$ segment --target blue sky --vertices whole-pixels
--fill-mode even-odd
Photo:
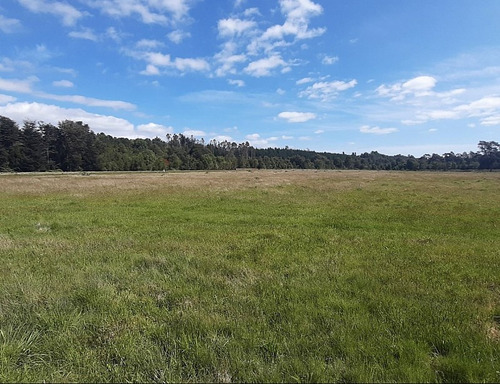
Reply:
[[[414,154],[476,151],[479,140],[500,140],[500,1],[494,0],[172,0],[2,0],[0,8],[0,113],[21,123],[28,118],[56,124],[63,119],[82,120],[94,131],[122,137],[164,137],[168,133],[182,133],[210,140],[248,142],[257,147],[288,147],[333,152],[360,153],[375,150],[387,154]]]

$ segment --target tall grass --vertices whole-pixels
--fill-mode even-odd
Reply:
[[[99,381],[336,382],[382,381],[445,382],[500,382],[500,235],[500,174],[487,173],[281,172],[256,172],[217,173],[52,175],[44,176],[0,175],[0,381]]]

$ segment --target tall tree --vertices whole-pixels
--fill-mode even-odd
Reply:
[[[46,169],[46,163],[44,157],[44,142],[42,134],[36,122],[32,121],[25,121],[22,130],[22,150],[21,171],[27,172],[42,171]]]
[[[21,154],[20,132],[18,125],[12,120],[4,116],[0,116],[0,170],[17,170],[18,167],[21,160],[22,152]]]
[[[480,159],[480,169],[489,169],[490,171],[495,168],[500,168],[500,144],[495,141],[479,141],[478,146],[482,155]]]

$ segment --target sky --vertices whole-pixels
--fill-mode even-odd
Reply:
[[[116,137],[166,139],[167,133],[181,133],[209,141],[247,142],[257,147],[286,147],[338,153],[371,152],[420,156],[424,154],[476,151],[479,140],[500,141],[500,0],[104,0],[1,0],[0,5],[0,115],[7,116],[22,125],[26,119],[55,124],[66,119],[86,122],[95,133],[103,132]]]

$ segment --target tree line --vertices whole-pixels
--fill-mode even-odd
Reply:
[[[181,134],[168,134],[164,139],[138,139],[118,138],[102,133],[95,134],[86,123],[79,121],[64,120],[55,125],[38,121],[25,121],[22,127],[8,117],[0,116],[0,172],[69,171],[150,171],[173,170],[226,170],[240,168],[275,169],[349,169],[390,170],[486,170],[500,169],[500,143],[493,141],[480,141],[478,144],[479,152],[434,154],[426,154],[418,158],[410,155],[398,155],[392,156],[381,154],[375,151],[358,154],[332,153],[284,148],[255,148],[247,142],[239,143],[213,140],[207,143],[203,140]]]

